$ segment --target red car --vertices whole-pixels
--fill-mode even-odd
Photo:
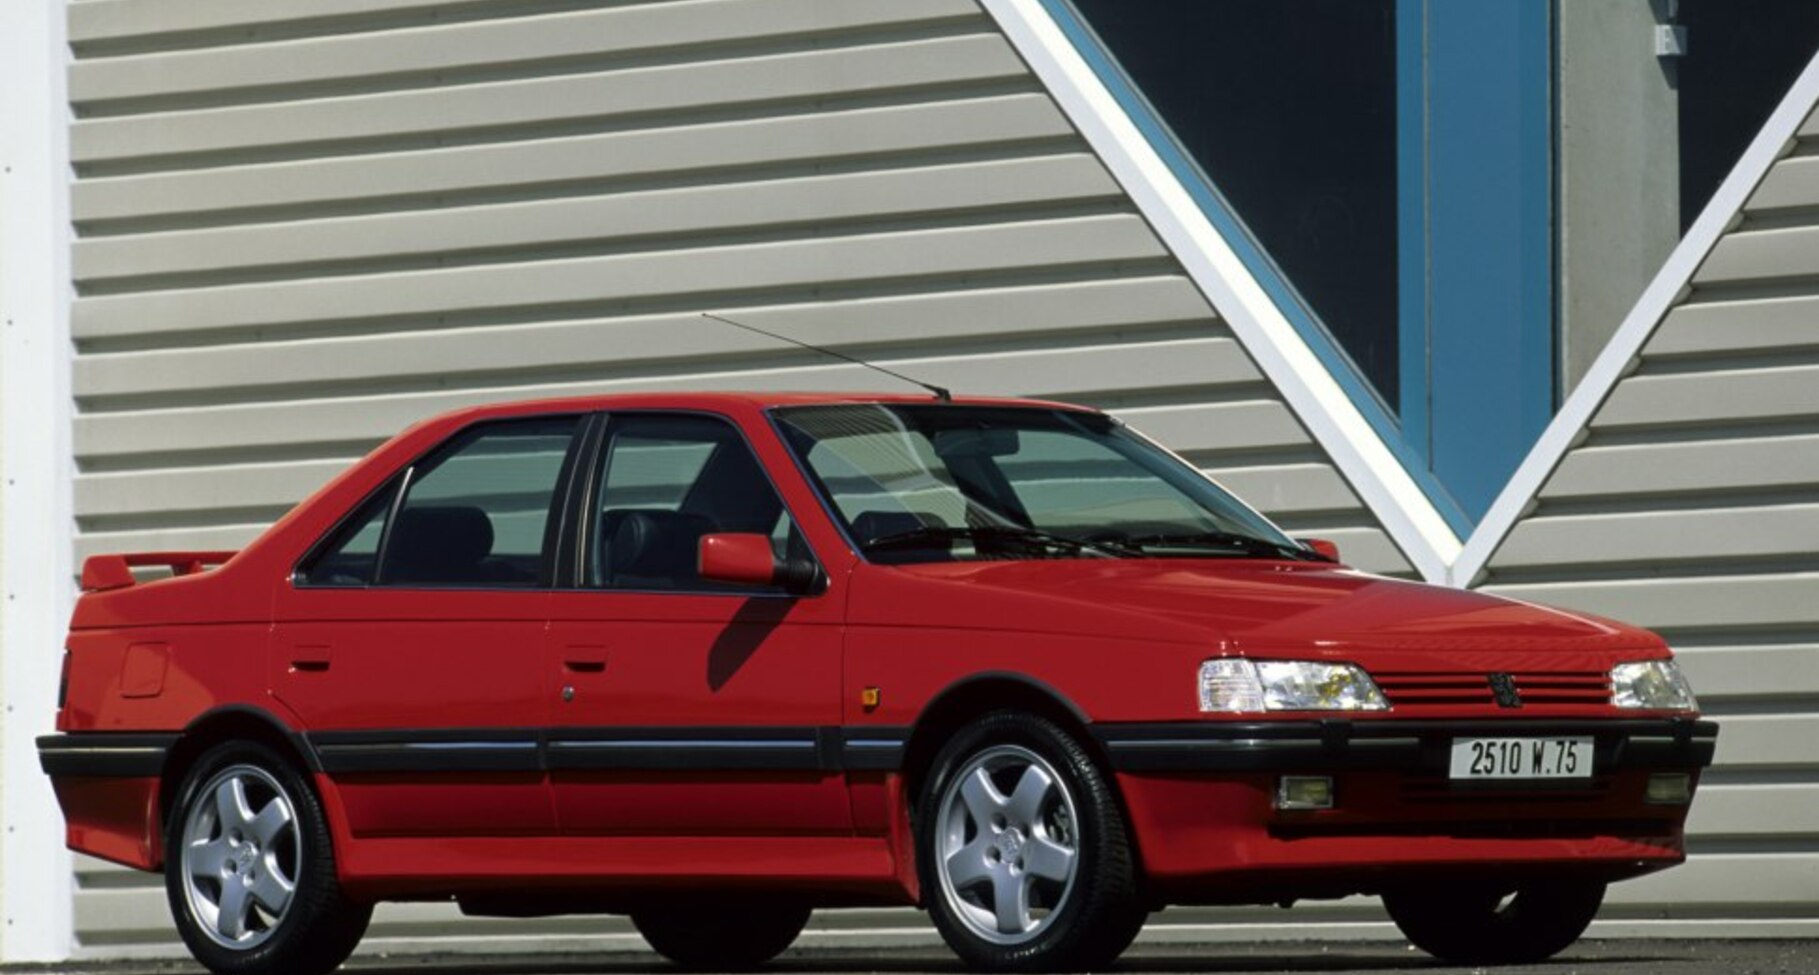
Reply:
[[[177,928],[198,959],[217,973],[324,973],[354,949],[376,900],[452,900],[478,916],[628,913],[656,950],[687,966],[753,966],[787,948],[816,906],[921,905],[966,964],[982,970],[1076,969],[1110,963],[1152,911],[1169,904],[1257,904],[1374,893],[1417,946],[1459,963],[1542,959],[1573,943],[1596,912],[1607,883],[1681,863],[1684,817],[1716,738],[1659,637],[1607,620],[1348,570],[1324,542],[1297,543],[1183,461],[1101,412],[1046,402],[910,396],[697,395],[603,397],[470,408],[416,425],[346,471],[241,551],[91,557],[67,645],[58,733],[38,741],[78,851],[164,874]],[[171,578],[136,581],[144,566],[169,567]]]

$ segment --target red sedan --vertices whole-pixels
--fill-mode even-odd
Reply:
[[[1716,737],[1659,637],[1612,621],[1348,570],[1325,542],[1297,542],[1168,451],[1097,411],[1046,402],[897,396],[699,394],[604,397],[470,408],[416,425],[347,470],[239,553],[160,553],[89,558],[67,648],[58,732],[38,741],[77,850],[165,875],[176,926],[199,961],[220,973],[324,973],[348,956],[378,900],[456,900],[470,915],[628,914],[656,949],[686,966],[753,966],[787,948],[816,906],[920,904],[965,963],[982,971],[1075,969],[1109,964],[1153,910],[1169,904],[1251,904],[1378,893],[1413,943],[1453,962],[1536,961],[1567,947],[1593,918],[1608,883],[1681,863],[1685,814]],[[168,578],[141,582],[137,567],[169,567]]]

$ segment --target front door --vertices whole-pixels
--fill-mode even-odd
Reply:
[[[739,430],[725,418],[691,413],[626,413],[610,418],[590,472],[591,491],[585,503],[578,587],[552,596],[552,667],[558,677],[548,755],[560,829],[571,834],[663,835],[820,835],[850,833],[851,813],[836,750],[840,715],[840,611],[831,598],[787,595],[778,589],[704,582],[696,573],[699,538],[714,531],[768,534],[778,551],[812,555],[771,482]]]
[[[335,778],[351,829],[359,836],[533,835],[554,833],[552,798],[541,769],[540,734],[550,712],[544,641],[560,512],[582,421],[576,416],[490,422],[467,429],[402,472],[351,516],[308,558],[278,596],[268,670],[272,692],[301,718],[326,773]]]

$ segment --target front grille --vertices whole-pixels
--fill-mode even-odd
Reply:
[[[1594,672],[1582,673],[1524,674],[1515,675],[1516,684],[1525,704],[1578,704],[1601,705],[1609,703],[1611,695],[1611,686],[1608,674]]]
[[[1374,673],[1373,678],[1396,710],[1404,714],[1433,710],[1466,707],[1496,707],[1498,702],[1488,673],[1428,672],[1403,672],[1399,673]],[[1555,672],[1551,673],[1516,673],[1511,675],[1523,706],[1599,706],[1609,703],[1611,692],[1608,674],[1596,672]]]

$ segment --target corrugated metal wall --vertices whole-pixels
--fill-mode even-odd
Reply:
[[[1534,511],[1517,524],[1489,564],[1488,591],[1607,614],[1654,628],[1679,648],[1704,706],[1723,723],[1718,760],[1693,810],[1688,866],[1617,889],[1629,905],[1674,917],[1811,918],[1819,913],[1819,590],[1819,114],[1806,120],[1790,153],[1775,164],[1746,205],[1740,222],[1720,240],[1695,275],[1691,289],[1647,341],[1634,372],[1620,382],[1541,492]]]
[[[707,309],[865,356],[964,391],[1047,395],[1106,406],[1190,456],[1293,530],[1335,538],[1361,567],[1408,574],[1405,562],[973,0],[675,0],[668,2],[336,0],[76,0],[71,7],[76,302],[74,306],[78,551],[238,546],[337,470],[414,418],[474,401],[644,388],[875,388],[889,380],[700,320]],[[162,898],[147,878],[85,863],[79,874],[78,931],[89,954],[171,944]],[[441,934],[447,910],[391,909],[376,936]],[[600,921],[464,927],[524,934],[601,931]]]

